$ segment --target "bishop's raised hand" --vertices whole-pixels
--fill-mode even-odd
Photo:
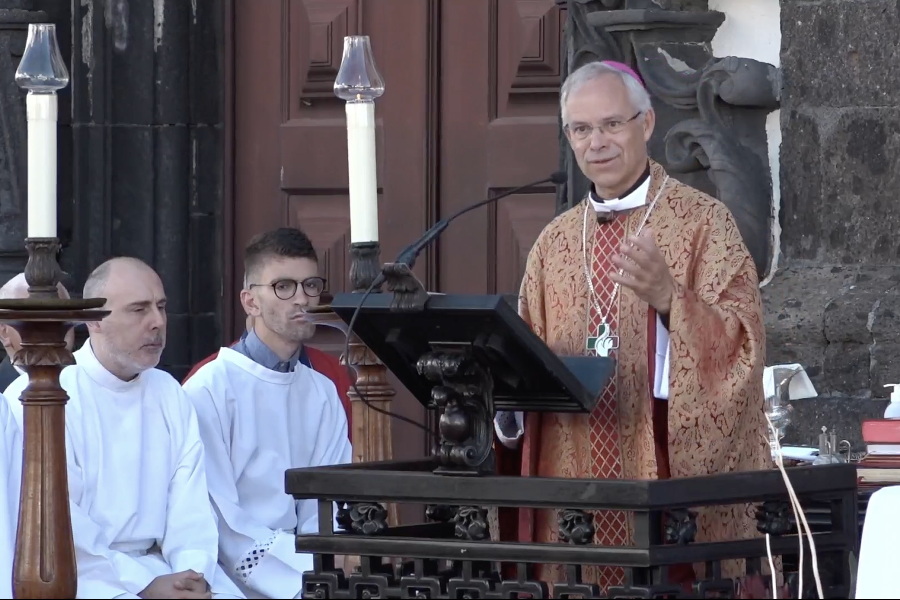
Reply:
[[[618,269],[609,274],[611,280],[634,291],[637,296],[649,304],[661,315],[668,315],[671,308],[671,302],[674,291],[674,280],[661,252],[655,243],[655,236],[651,228],[646,228],[637,236],[630,236],[621,246],[618,254],[612,257],[612,263]]]

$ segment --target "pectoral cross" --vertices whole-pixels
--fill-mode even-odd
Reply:
[[[598,356],[607,357],[615,350],[619,348],[619,339],[617,335],[613,335],[610,327],[607,323],[603,322],[598,329],[597,335],[588,337],[586,344],[586,351],[595,353]]]

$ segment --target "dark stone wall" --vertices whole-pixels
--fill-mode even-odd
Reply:
[[[900,4],[894,0],[786,0],[781,3],[783,89],[781,167],[781,270],[763,291],[767,310],[768,363],[799,362],[805,364],[822,398],[795,402],[795,426],[789,441],[810,444],[821,426],[834,427],[839,437],[850,439],[859,447],[859,420],[882,414],[889,391],[883,384],[900,382],[900,156],[900,78],[895,59],[900,43]]]
[[[223,0],[164,0],[156,2],[132,0],[82,0],[73,3],[71,57],[73,204],[71,239],[63,253],[63,265],[76,292],[92,269],[108,257],[123,255],[137,256],[156,268],[166,287],[169,311],[168,342],[161,366],[180,378],[192,364],[220,345],[223,207],[223,59]]]
[[[70,85],[59,93],[58,231],[62,243],[61,264],[66,273],[64,283],[77,297],[89,272],[105,259],[122,254],[142,258],[158,270],[169,295],[169,339],[161,366],[180,378],[192,364],[221,345],[224,109],[224,0],[77,0],[7,0],[0,4],[0,271],[0,285],[24,268],[27,194],[25,94],[15,85],[14,75],[25,44],[28,22],[51,22],[57,24],[57,37],[71,76]]]

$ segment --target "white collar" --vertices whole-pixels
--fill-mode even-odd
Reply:
[[[139,389],[143,384],[143,373],[138,374],[136,377],[129,381],[124,381],[119,378],[108,370],[99,360],[96,356],[91,345],[89,337],[80,349],[74,353],[77,365],[82,368],[89,377],[98,384],[113,391],[120,392],[135,389]]]
[[[622,198],[608,200],[601,202],[596,199],[593,192],[589,192],[589,199],[594,208],[597,213],[605,213],[616,212],[636,208],[646,204],[651,182],[652,176],[648,176],[636,189]]]

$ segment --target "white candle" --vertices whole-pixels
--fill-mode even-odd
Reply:
[[[350,218],[352,243],[378,241],[377,185],[374,107],[374,102],[346,102]]]
[[[58,100],[56,94],[40,94],[28,93],[26,100],[27,124],[27,182],[28,186],[27,201],[27,237],[46,237],[51,238],[57,236],[57,134]]]

